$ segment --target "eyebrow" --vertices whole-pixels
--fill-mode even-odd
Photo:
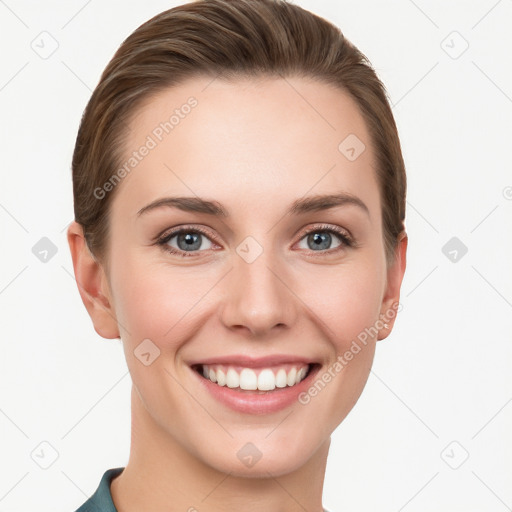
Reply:
[[[369,210],[365,203],[358,197],[348,193],[340,193],[336,194],[311,196],[299,199],[293,202],[286,214],[293,214],[298,215],[313,212],[326,210],[342,206],[351,205],[356,206],[362,210],[369,216]],[[147,213],[152,210],[164,207],[173,207],[188,212],[202,213],[225,218],[229,217],[229,213],[219,202],[207,200],[197,197],[168,197],[155,200],[138,211],[137,216]]]

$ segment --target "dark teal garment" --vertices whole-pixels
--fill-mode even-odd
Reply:
[[[99,485],[94,494],[79,508],[74,512],[117,512],[112,500],[110,489],[110,482],[123,471],[125,467],[120,467],[107,470],[103,475]]]
[[[124,469],[124,467],[108,469],[103,475],[98,488],[92,496],[78,509],[74,512],[117,512],[112,500],[110,489],[110,484],[113,478],[119,475]],[[328,512],[325,508],[323,512]]]

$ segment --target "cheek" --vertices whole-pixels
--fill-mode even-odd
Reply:
[[[215,277],[206,272],[199,272],[195,268],[173,267],[160,263],[154,264],[133,258],[124,260],[122,265],[117,268],[113,281],[113,287],[116,292],[115,299],[116,314],[123,336],[123,340],[131,345],[139,343],[143,339],[148,338],[152,340],[164,351],[173,340],[180,340],[187,336],[186,332],[207,301],[207,293],[216,281]]]
[[[385,276],[381,267],[376,261],[353,265],[341,266],[335,269],[320,268],[309,272],[307,280],[303,277],[297,278],[300,285],[297,295],[302,298],[307,307],[322,323],[326,337],[331,340],[337,351],[346,350],[346,346],[367,328],[374,324],[379,319]]]

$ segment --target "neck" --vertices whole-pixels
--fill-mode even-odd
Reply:
[[[306,510],[313,512],[322,512],[322,489],[330,440],[324,443],[303,466],[289,473],[275,477],[269,473],[264,477],[239,477],[219,471],[203,462],[199,457],[188,451],[154,421],[142,403],[137,392],[132,385],[132,424],[130,458],[124,470],[111,484],[112,497],[118,512],[131,512],[142,510],[148,512],[173,511],[202,512],[222,512],[240,509],[249,512],[302,512]]]

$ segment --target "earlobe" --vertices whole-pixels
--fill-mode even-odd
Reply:
[[[68,228],[67,237],[73,263],[75,278],[81,298],[93,322],[94,328],[99,335],[108,339],[120,338],[119,331],[114,309],[111,304],[108,284],[103,267],[93,256],[89,250],[84,237],[82,226],[74,220]]]
[[[379,329],[378,340],[385,339],[391,333],[399,308],[400,290],[406,266],[406,255],[408,240],[407,234],[404,230],[399,236],[395,252],[395,258],[393,262],[389,267],[387,271],[387,281],[385,293],[383,298],[380,316],[381,328]]]

